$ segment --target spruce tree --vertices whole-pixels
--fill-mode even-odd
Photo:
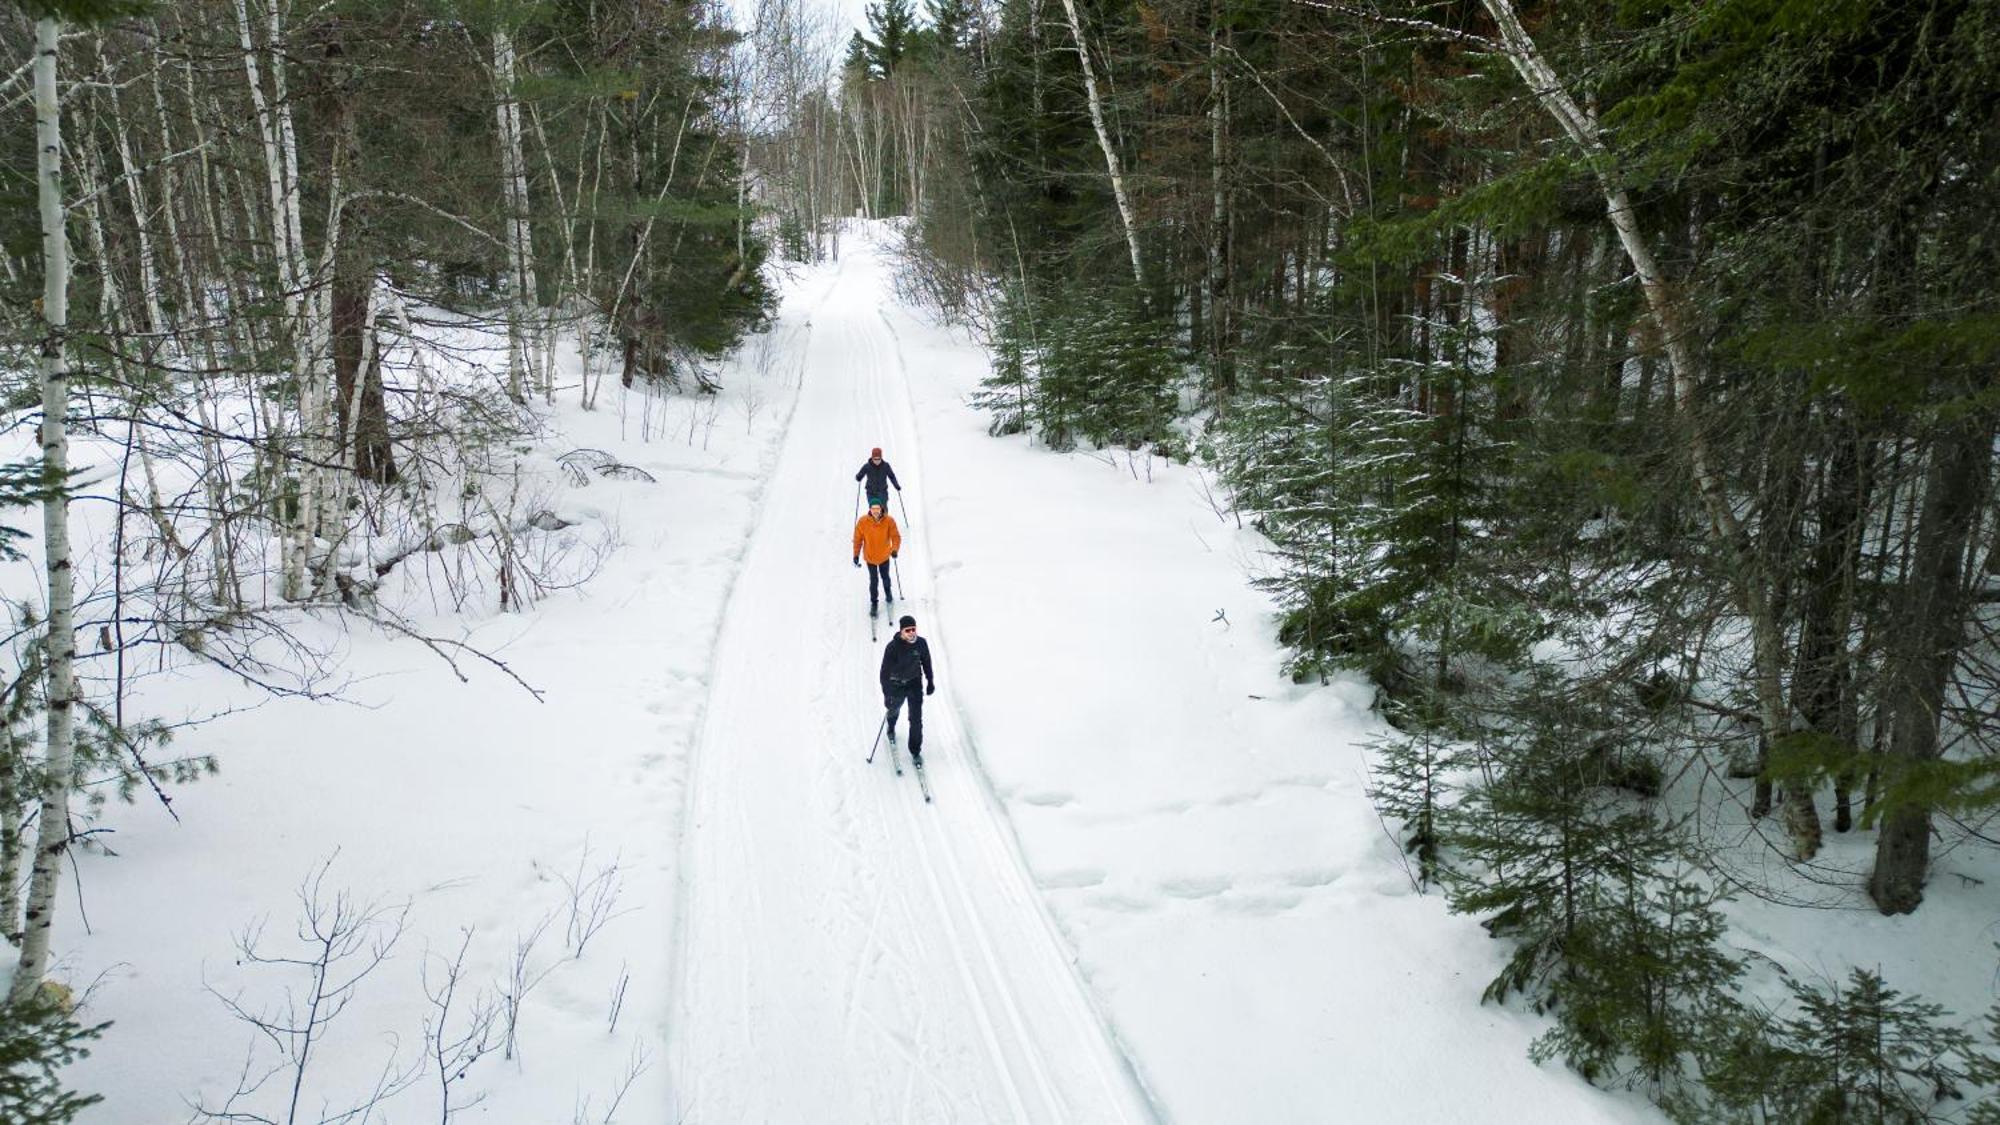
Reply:
[[[2000,1075],[2000,1062],[1939,1004],[1920,1001],[1888,986],[1878,971],[1857,967],[1842,981],[1819,987],[1787,979],[1792,1008],[1789,1015],[1766,1017],[1724,1050],[1718,1045],[1705,1052],[1713,1109],[1761,1121],[1817,1121],[1878,1125],[1949,1120],[1957,1116],[1965,1097],[1979,1084],[1991,1085]],[[1992,1119],[1993,1108],[1984,1105],[1973,1120]]]
[[[1404,835],[1398,840],[1404,852],[1416,860],[1414,879],[1421,891],[1440,881],[1443,837],[1455,787],[1451,778],[1462,761],[1455,744],[1437,731],[1436,724],[1420,722],[1415,732],[1382,739],[1371,748],[1369,797],[1380,814],[1399,825]]]
[[[64,1068],[89,1054],[87,1044],[98,1038],[107,1025],[86,1026],[76,1021],[45,987],[11,1003],[0,1004],[0,1121],[57,1125],[74,1120],[79,1113],[102,1100],[97,1094],[81,1094],[65,1089],[58,1076]]]
[[[856,32],[854,38],[864,50],[873,78],[887,79],[895,75],[905,59],[917,48],[920,28],[911,0],[878,0],[867,5],[864,15],[871,35],[865,37]]]
[[[1637,749],[1621,744],[1628,726],[1618,704],[1600,692],[1580,691],[1557,670],[1535,665],[1511,695],[1503,719],[1481,734],[1482,771],[1489,779],[1471,788],[1447,821],[1446,841],[1454,861],[1445,874],[1452,909],[1483,916],[1488,931],[1514,945],[1508,963],[1484,992],[1491,1002],[1519,993],[1556,1018],[1556,1026],[1535,1044],[1537,1058],[1561,1057],[1592,1081],[1643,1080],[1657,1090],[1672,1084],[1718,1015],[1735,1007],[1731,986],[1743,967],[1720,946],[1724,923],[1715,906],[1724,896],[1686,856],[1677,830],[1649,807],[1658,780]]]

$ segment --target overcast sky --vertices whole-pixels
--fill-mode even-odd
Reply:
[[[829,13],[838,27],[838,40],[843,51],[850,30],[865,30],[865,12],[869,0],[804,0],[805,3],[812,4]],[[747,29],[753,20],[757,0],[731,0],[738,27]],[[914,7],[921,13],[924,8],[922,0],[915,0]]]
[[[840,13],[844,41],[846,29],[865,29],[865,12],[867,0],[819,0]]]

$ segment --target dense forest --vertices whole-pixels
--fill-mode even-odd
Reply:
[[[1921,915],[1946,857],[1989,856],[2000,806],[2000,509],[1993,486],[2000,413],[2000,4],[1990,0],[1634,0],[1594,3],[1259,0],[881,0],[853,35],[798,0],[729,12],[689,0],[192,0],[21,0],[0,10],[0,368],[12,427],[38,427],[39,456],[3,467],[0,502],[39,515],[46,601],[12,606],[0,663],[0,920],[11,962],[0,1024],[0,1096],[34,1120],[64,1120],[84,1106],[54,1075],[97,1034],[44,979],[66,852],[92,846],[91,802],[159,800],[215,766],[124,704],[128,665],[173,648],[281,695],[318,691],[312,655],[273,660],[299,607],[358,615],[443,650],[369,596],[405,559],[456,551],[507,611],[561,580],[538,572],[512,458],[555,386],[553,342],[573,339],[585,360],[579,403],[595,408],[603,381],[681,395],[713,390],[713,364],[769,313],[768,267],[837,256],[845,217],[901,217],[907,294],[983,333],[994,361],[979,401],[996,436],[1203,461],[1226,483],[1232,516],[1264,533],[1294,679],[1365,673],[1397,733],[1375,749],[1373,793],[1420,889],[1481,920],[1510,953],[1486,995],[1554,1016],[1536,1052],[1699,1121],[2000,1121],[2000,1014],[1898,989],[1893,960],[1824,980],[1779,979],[1731,937],[1733,906]],[[499,325],[510,345],[474,390],[382,359],[454,324]],[[69,510],[88,500],[113,512],[115,573],[75,586]],[[110,480],[71,472],[73,433],[120,449]],[[1906,958],[1995,956],[1912,946]]]
[[[1281,561],[1259,579],[1279,600],[1295,678],[1364,670],[1401,735],[1379,748],[1375,798],[1403,835],[1414,880],[1479,918],[1514,951],[1488,998],[1519,996],[1558,1019],[1538,1049],[1600,1082],[1638,1085],[1687,1119],[1891,1121],[1953,1118],[1996,1072],[1979,1016],[1896,992],[1894,963],[1776,989],[1730,939],[1727,905],[1748,897],[1795,909],[1921,910],[1941,857],[1994,846],[2000,523],[1992,486],[2000,394],[1995,190],[2000,178],[2000,6],[1985,2],[1636,0],[1616,4],[1008,1],[993,7],[883,0],[848,45],[834,124],[802,114],[790,150],[845,166],[845,189],[778,168],[768,198],[790,230],[813,230],[831,189],[869,213],[908,214],[909,289],[986,332],[995,366],[983,397],[995,433],[1209,460]],[[1909,947],[1910,959],[1993,954]]]

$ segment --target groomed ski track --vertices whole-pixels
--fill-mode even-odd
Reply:
[[[1142,1088],[1091,1003],[984,781],[956,709],[948,607],[932,602],[923,503],[925,491],[951,485],[927,480],[890,312],[880,306],[889,266],[863,239],[850,239],[839,266],[811,279],[785,311],[792,346],[806,349],[800,393],[719,638],[682,845],[673,1024],[668,1028],[672,1122],[1144,1122],[1156,1119]],[[937,801],[926,806],[910,769],[896,777],[885,745],[872,765],[863,764],[881,716],[876,676],[890,609],[871,644],[864,573],[848,562],[856,495],[851,476],[871,446],[882,445],[902,480],[909,522],[899,562],[905,583],[892,612],[913,612],[932,644],[940,686],[926,704],[926,769]]]

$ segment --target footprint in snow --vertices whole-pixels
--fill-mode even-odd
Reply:
[[[1229,878],[1221,876],[1188,876],[1165,881],[1160,884],[1160,890],[1168,896],[1183,899],[1197,899],[1213,897],[1230,889],[1233,883]]]

